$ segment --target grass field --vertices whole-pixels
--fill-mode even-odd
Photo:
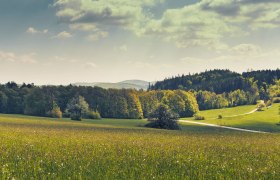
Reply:
[[[245,115],[241,115],[249,112],[257,108],[255,107],[257,106],[243,106],[232,108],[213,110],[201,111],[200,114],[204,116],[205,116],[206,119],[198,122],[203,122],[213,124],[243,128],[262,131],[280,133],[280,126],[276,124],[280,122],[279,110],[278,109],[280,105],[280,104],[274,104],[271,108],[267,109],[263,109],[265,110],[260,112],[255,112],[251,114]],[[222,119],[218,119],[218,115],[222,115],[223,117]],[[193,120],[193,118],[183,118],[189,120]],[[236,116],[234,115],[239,115],[240,113],[240,116]]]
[[[66,179],[70,178],[77,179],[178,179],[280,179],[280,134],[258,134],[246,133],[201,126],[183,125],[183,131],[174,131],[147,129],[142,126],[147,122],[143,120],[111,120],[107,119],[94,121],[86,120],[82,122],[75,122],[65,119],[61,120],[15,115],[0,115],[0,179]]]

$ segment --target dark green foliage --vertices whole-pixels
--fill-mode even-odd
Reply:
[[[161,129],[178,130],[180,129],[180,127],[177,122],[178,118],[179,120],[179,115],[173,112],[169,109],[167,105],[161,104],[160,104],[156,110],[150,114],[149,121],[151,121],[150,123],[146,125],[146,127],[157,128]]]
[[[7,105],[8,101],[8,97],[2,92],[0,90],[0,113],[2,113],[6,112]]]
[[[245,91],[250,91],[248,84],[249,79],[254,79],[258,88],[263,87],[266,89],[265,84],[274,84],[274,79],[280,79],[280,71],[278,68],[277,70],[273,70],[253,71],[241,74],[227,70],[212,70],[200,73],[185,75],[180,76],[167,79],[158,82],[154,85],[149,88],[152,90],[173,90],[177,89],[192,90],[198,91],[200,90],[205,91],[209,91],[214,92],[218,94],[227,93],[234,91],[238,89]]]
[[[218,93],[229,92],[238,89],[242,88],[243,83],[244,79],[240,74],[226,70],[210,70],[212,71],[207,71],[202,73],[198,73],[191,75],[184,75],[168,79],[166,79],[163,81],[157,82],[155,85],[151,86],[151,89],[158,90],[158,89],[165,90],[169,89],[172,90],[178,89],[191,90],[197,90],[195,91],[204,90],[214,92],[220,94]]]
[[[51,109],[51,103],[52,105],[51,97],[47,96],[42,90],[41,88],[37,87],[35,88],[33,88],[29,93],[29,94],[24,97],[24,114],[38,116],[46,116],[46,112],[50,111]]]
[[[264,82],[266,84],[274,84],[275,79],[280,79],[280,69],[275,69],[277,70],[264,70],[254,71],[242,73],[242,76],[245,78],[254,78],[254,80],[256,80],[259,87],[263,86]]]

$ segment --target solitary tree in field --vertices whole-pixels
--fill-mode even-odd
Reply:
[[[76,120],[80,121],[82,119],[83,115],[86,115],[89,110],[89,106],[87,102],[85,101],[84,97],[80,96],[76,96],[68,103],[67,107],[66,112],[70,113],[70,117],[72,120]]]
[[[164,129],[176,130],[180,129],[179,124],[178,126],[177,120],[179,119],[179,115],[173,112],[169,109],[167,105],[161,104],[160,104],[156,110],[150,114],[149,121],[151,121],[150,123],[145,126],[148,127]]]

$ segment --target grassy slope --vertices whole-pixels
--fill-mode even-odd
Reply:
[[[199,178],[214,179],[277,179],[280,175],[280,159],[279,155],[280,147],[280,134],[259,134],[245,133],[200,126],[184,125],[182,131],[172,131],[149,129],[139,127],[147,122],[140,120],[110,120],[75,122],[64,119],[60,120],[14,115],[0,115],[0,153],[1,179],[13,178],[28,179],[56,178],[65,179],[69,177],[76,178],[97,177],[101,179],[189,179]]]
[[[244,128],[255,130],[258,130],[270,132],[280,132],[280,126],[275,125],[280,121],[280,117],[278,114],[278,109],[280,104],[274,104],[272,107],[261,112],[256,112],[252,114],[236,116],[237,117],[226,117],[228,116],[232,116],[238,114],[242,114],[247,113],[255,109],[255,106],[243,106],[232,108],[217,110],[213,110],[201,111],[200,114],[206,117],[206,120],[200,121],[198,122],[203,122],[208,123],[228,126]],[[223,119],[217,119],[217,118],[220,113],[223,117]],[[193,120],[193,118],[184,118],[188,120]]]

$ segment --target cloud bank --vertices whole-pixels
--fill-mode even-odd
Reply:
[[[228,37],[245,36],[250,32],[265,28],[279,28],[280,18],[280,2],[276,0],[269,0],[265,1],[257,0],[202,0],[193,4],[186,4],[185,6],[172,9],[166,8],[162,15],[156,19],[152,9],[161,4],[173,2],[170,0],[146,0],[142,1],[136,0],[100,0],[96,1],[88,0],[56,0],[54,6],[57,10],[56,15],[61,22],[68,23],[71,28],[86,31],[92,31],[97,30],[107,32],[111,29],[117,28],[129,31],[138,36],[151,36],[158,39],[176,44],[178,47],[183,48],[197,46],[202,46],[215,49],[224,49],[229,46],[224,39]],[[96,35],[92,39],[99,39]]]

